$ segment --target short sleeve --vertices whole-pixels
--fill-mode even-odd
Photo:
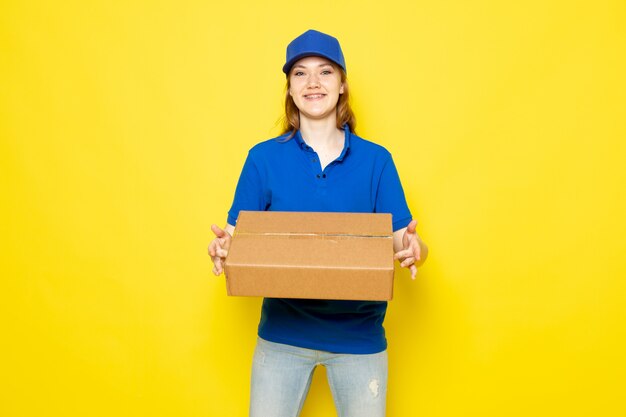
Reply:
[[[259,211],[265,210],[267,206],[264,195],[263,181],[257,165],[254,160],[252,153],[249,153],[243,167],[236,189],[232,205],[229,211],[227,220],[230,225],[235,225],[240,211],[242,210]]]
[[[403,189],[396,167],[390,154],[382,169],[376,195],[375,208],[375,212],[380,213],[392,213],[393,231],[396,231],[405,227],[411,222],[412,216],[408,207]]]

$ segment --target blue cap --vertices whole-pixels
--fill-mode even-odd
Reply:
[[[296,38],[287,46],[286,57],[286,62],[283,68],[283,73],[288,74],[295,62],[302,58],[310,56],[318,56],[326,58],[340,66],[343,70],[347,72],[344,57],[338,40],[331,36],[315,30],[309,30]]]

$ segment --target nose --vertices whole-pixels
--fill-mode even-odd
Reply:
[[[308,85],[306,85],[310,88],[317,88],[320,86],[319,79],[317,75],[318,74],[312,74],[308,79]]]

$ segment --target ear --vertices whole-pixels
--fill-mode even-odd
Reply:
[[[339,93],[339,94],[343,94],[344,92],[344,85],[343,82],[340,88]]]

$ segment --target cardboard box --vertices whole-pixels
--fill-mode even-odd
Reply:
[[[225,264],[226,281],[228,294],[238,296],[258,296],[282,298],[337,299],[350,300],[391,300],[393,292],[393,239],[391,214],[241,211]]]

